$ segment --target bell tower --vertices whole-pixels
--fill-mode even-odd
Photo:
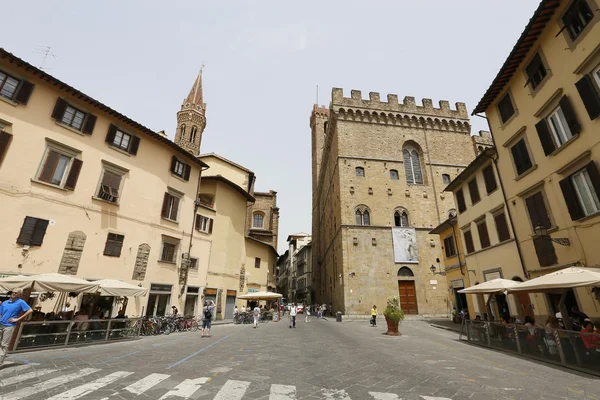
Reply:
[[[205,116],[206,104],[203,103],[202,78],[202,71],[201,69],[187,97],[182,104],[181,109],[177,114],[177,128],[174,142],[195,156],[199,155],[202,135],[206,125],[206,120]]]

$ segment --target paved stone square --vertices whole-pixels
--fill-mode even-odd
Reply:
[[[280,400],[293,399],[385,400],[408,399],[430,400],[453,399],[600,399],[600,379],[561,368],[458,342],[456,333],[433,328],[425,321],[405,321],[401,326],[402,337],[388,337],[382,334],[385,330],[383,320],[377,328],[371,328],[367,322],[348,322],[320,321],[312,316],[309,324],[299,315],[297,329],[289,329],[286,318],[280,323],[269,322],[254,329],[250,326],[228,325],[215,326],[212,338],[201,338],[199,332],[145,338],[136,341],[67,349],[22,353],[12,358],[16,363],[0,369],[0,399],[215,399],[219,400],[258,399]]]

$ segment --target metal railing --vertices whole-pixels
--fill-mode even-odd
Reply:
[[[466,320],[463,324],[459,338],[477,344],[506,351],[584,371],[596,375],[600,375],[600,334],[580,331],[571,331],[559,329],[546,329],[538,327],[528,327],[524,325],[499,323],[483,321]]]
[[[141,318],[122,318],[120,319],[97,320],[57,321],[32,321],[21,323],[17,335],[13,352],[23,351],[32,349],[54,347],[62,347],[72,345],[92,344],[93,343],[135,339],[140,337]]]

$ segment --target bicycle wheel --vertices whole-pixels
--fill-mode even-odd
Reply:
[[[194,332],[195,332],[199,329],[198,322],[195,320],[191,320],[190,323],[190,330]]]
[[[171,326],[170,328],[169,324],[165,324],[163,327],[163,332],[165,335],[169,335],[171,332]]]

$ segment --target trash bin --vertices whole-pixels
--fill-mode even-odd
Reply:
[[[336,314],[336,322],[342,322],[342,314],[339,310]]]

